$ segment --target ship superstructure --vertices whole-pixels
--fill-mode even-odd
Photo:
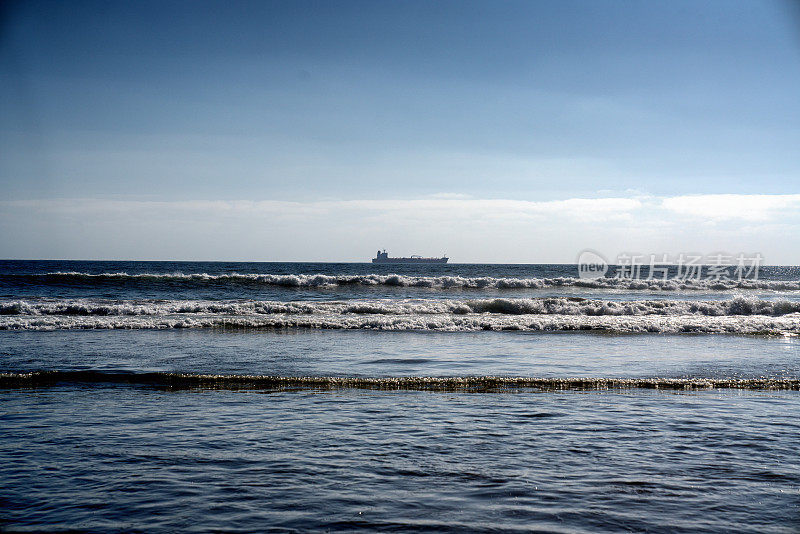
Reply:
[[[389,257],[388,253],[384,250],[382,251],[378,250],[376,256],[376,257],[372,259],[372,263],[381,264],[399,263],[403,264],[412,263],[437,264],[446,264],[449,258],[445,256],[440,258],[426,257],[422,257],[417,255],[413,255],[409,257]]]

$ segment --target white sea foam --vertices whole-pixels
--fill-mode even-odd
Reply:
[[[256,389],[269,388],[323,388],[328,389],[351,388],[374,389],[416,389],[445,391],[468,390],[486,393],[514,388],[598,390],[635,388],[673,390],[693,390],[717,388],[787,390],[797,390],[800,386],[800,380],[785,378],[624,378],[602,377],[563,377],[557,378],[514,376],[391,376],[387,377],[335,376],[293,376],[238,374],[212,374],[157,372],[124,372],[82,370],[70,371],[0,372],[0,387],[7,388],[49,387],[66,383],[95,384],[136,384],[166,386],[172,388]]]
[[[652,300],[618,302],[567,297],[557,298],[444,300],[440,299],[366,300],[320,302],[152,300],[148,301],[114,301],[98,299],[33,299],[0,301],[0,329],[39,330],[70,329],[144,329],[225,327],[238,328],[295,328],[468,331],[487,330],[563,331],[568,330],[597,330],[615,332],[660,332],[669,333],[692,332],[721,333],[800,333],[800,302],[759,300],[740,297],[720,301]]]
[[[37,298],[10,300],[0,300],[0,315],[33,316],[64,315],[69,316],[128,316],[190,314],[227,315],[314,314],[393,315],[473,314],[623,316],[663,315],[668,316],[690,315],[719,316],[757,315],[778,316],[800,313],[800,301],[778,300],[765,300],[738,296],[727,300],[648,300],[620,301],[589,299],[576,297],[512,298],[471,299],[463,300],[427,299],[374,299],[338,301],[311,301],[293,302],[242,300],[126,300]]]
[[[538,289],[564,287],[574,287],[594,289],[634,290],[653,291],[708,290],[719,291],[744,290],[800,291],[800,280],[720,280],[704,279],[672,280],[620,279],[612,278],[584,279],[572,277],[526,278],[444,276],[410,276],[395,274],[380,275],[376,274],[353,275],[299,274],[255,274],[241,273],[219,274],[195,273],[149,273],[131,274],[123,272],[94,274],[79,272],[54,272],[43,274],[25,274],[3,275],[7,277],[31,279],[38,282],[75,283],[144,281],[153,281],[224,284],[249,284],[294,288],[309,288],[355,286],[413,287],[439,289],[461,288],[468,289]]]
[[[181,328],[287,328],[398,330],[466,331],[494,330],[543,331],[584,331],[589,330],[622,333],[717,333],[740,334],[800,334],[800,316],[786,316],[777,318],[762,316],[738,317],[679,316],[675,317],[647,316],[606,316],[598,317],[555,315],[544,316],[526,315],[517,316],[469,314],[464,315],[412,316],[376,315],[370,316],[315,315],[309,316],[278,315],[268,316],[170,316],[144,317],[140,316],[90,317],[50,316],[1,318],[0,329],[15,330],[104,329],[158,329]]]

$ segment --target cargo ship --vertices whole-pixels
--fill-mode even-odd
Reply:
[[[384,249],[383,253],[379,250],[376,255],[376,257],[372,259],[372,263],[377,264],[391,264],[395,263],[404,264],[415,264],[419,263],[428,264],[446,264],[449,258],[445,256],[438,258],[423,257],[415,255],[408,257],[389,257],[387,252]]]

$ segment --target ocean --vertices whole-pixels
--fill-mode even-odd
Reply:
[[[393,265],[310,263],[0,261],[0,529],[11,531],[370,531],[720,532],[798,532],[800,520],[800,267],[761,267],[757,279],[648,277],[580,279],[576,265]]]

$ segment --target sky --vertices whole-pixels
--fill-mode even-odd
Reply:
[[[582,249],[591,248],[613,259],[617,254],[761,253],[769,264],[800,264],[800,7],[794,1],[476,1],[37,2],[0,3],[0,258],[291,261],[368,261],[380,247],[395,255],[449,255],[452,262],[573,263]]]

